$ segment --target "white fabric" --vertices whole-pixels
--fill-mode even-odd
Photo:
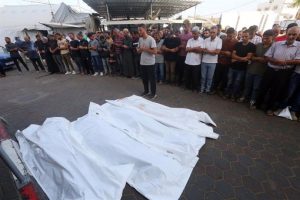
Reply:
[[[99,157],[81,146],[74,139],[71,134],[69,121],[63,118],[51,118],[46,120],[42,126],[32,125],[25,129],[22,134],[17,134],[18,139],[23,160],[32,174],[49,198],[51,200],[90,200],[94,199],[105,200],[115,200],[120,199],[127,179],[132,169],[133,165],[103,165]]]
[[[94,103],[90,103],[89,110],[89,115],[94,116],[109,123],[113,126],[119,129],[129,136],[146,145],[151,148],[177,160],[183,165],[194,167],[198,159],[197,156],[200,149],[205,143],[205,137],[200,137],[187,131],[177,129],[172,127],[168,127],[161,123],[155,120],[148,116],[142,114],[131,109],[125,108],[121,108],[107,103],[101,106]]]
[[[221,50],[222,46],[222,39],[221,39],[218,37],[217,37],[213,40],[211,40],[211,37],[204,39],[204,47],[205,49],[213,51],[214,50]],[[204,53],[203,55],[202,62],[207,63],[217,63],[218,61],[218,55],[211,55],[213,54]]]
[[[181,130],[186,130],[196,134],[202,137],[206,137],[214,139],[217,139],[219,135],[213,132],[213,128],[206,125],[207,124],[211,124],[217,126],[208,115],[207,113],[203,112],[199,112],[188,109],[182,108],[173,108],[169,107],[153,102],[147,100],[141,97],[134,95],[126,98],[111,101],[107,101],[108,103],[124,108],[124,107],[133,109],[146,115],[168,126],[180,129]]]
[[[105,162],[109,165],[129,164],[134,163],[134,168],[127,182],[133,187],[147,198],[154,200],[160,199],[167,200],[174,200],[179,198],[191,174],[193,167],[184,166],[175,160],[166,156],[159,152],[154,151],[143,144],[129,137],[118,129],[113,127],[106,122],[90,115],[87,115],[74,122],[72,127],[76,130],[76,135],[72,135],[77,139],[81,145],[89,148],[99,156],[103,162]]]
[[[186,58],[185,63],[189,65],[199,65],[201,64],[201,60],[202,56],[200,53],[188,52],[186,56]],[[200,36],[196,41],[194,38],[189,39],[187,43],[186,47],[192,48],[199,47],[203,48],[204,44],[203,45],[204,41]]]
[[[19,141],[22,157],[30,171],[51,200],[61,199],[66,200],[91,200],[95,199],[112,200],[120,199],[126,181],[139,192],[150,200],[172,200],[179,199],[198,159],[197,155],[199,150],[205,143],[205,137],[217,138],[218,134],[214,133],[212,128],[204,123],[215,124],[206,113],[180,108],[172,108],[155,103],[133,95],[134,96],[110,102],[100,106],[91,102],[88,114],[71,123],[64,118],[48,118],[42,126],[32,125],[16,135]]]

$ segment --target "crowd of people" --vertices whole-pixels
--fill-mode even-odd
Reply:
[[[200,30],[198,26],[192,27],[189,21],[185,19],[182,31],[174,31],[167,28],[150,30],[143,24],[138,27],[138,31],[131,32],[126,28],[121,31],[116,28],[110,32],[82,33],[63,35],[59,33],[51,34],[45,37],[40,34],[36,34],[36,42],[32,41],[29,36],[24,36],[24,41],[18,40],[12,44],[10,37],[5,37],[6,47],[20,72],[22,71],[20,63],[26,70],[30,70],[20,54],[21,52],[30,59],[37,72],[47,69],[51,73],[78,74],[95,76],[114,75],[124,76],[128,78],[141,78],[144,86],[144,91],[141,95],[153,99],[157,98],[156,89],[156,84],[165,84],[176,85],[201,94],[205,93],[210,95],[219,94],[222,98],[241,103],[247,102],[250,109],[262,109],[269,115],[278,115],[283,108],[290,107],[292,120],[297,120],[300,113],[300,45],[299,39],[300,29],[296,23],[290,24],[282,35],[280,25],[275,24],[263,33],[258,32],[258,27],[254,25],[236,32],[231,26],[222,31],[220,25],[214,26]],[[3,69],[0,76],[5,76]]]

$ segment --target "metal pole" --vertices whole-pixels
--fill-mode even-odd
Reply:
[[[110,16],[108,6],[106,2],[107,17],[107,21],[110,21]]]

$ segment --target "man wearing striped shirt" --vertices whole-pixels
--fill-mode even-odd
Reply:
[[[261,87],[261,91],[257,101],[257,106],[262,107],[263,102],[265,106],[264,108],[267,112],[268,115],[273,115],[275,110],[277,109],[285,94],[290,77],[293,71],[294,66],[300,63],[300,43],[295,40],[300,32],[299,27],[293,27],[288,30],[287,35],[287,40],[274,43],[265,55],[268,61],[268,67],[263,79]],[[264,102],[265,97],[269,90],[269,98]]]

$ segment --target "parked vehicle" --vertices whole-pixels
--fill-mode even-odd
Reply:
[[[6,50],[4,47],[0,46],[0,66],[3,67],[4,70],[11,69],[13,67],[14,63],[11,57],[10,56],[10,55]]]
[[[38,188],[34,181],[29,174],[20,156],[19,150],[19,146],[16,139],[9,130],[8,123],[4,119],[0,117],[0,159],[2,159],[7,166],[10,171],[13,175],[15,183],[20,195],[23,200],[41,200],[38,193]]]

